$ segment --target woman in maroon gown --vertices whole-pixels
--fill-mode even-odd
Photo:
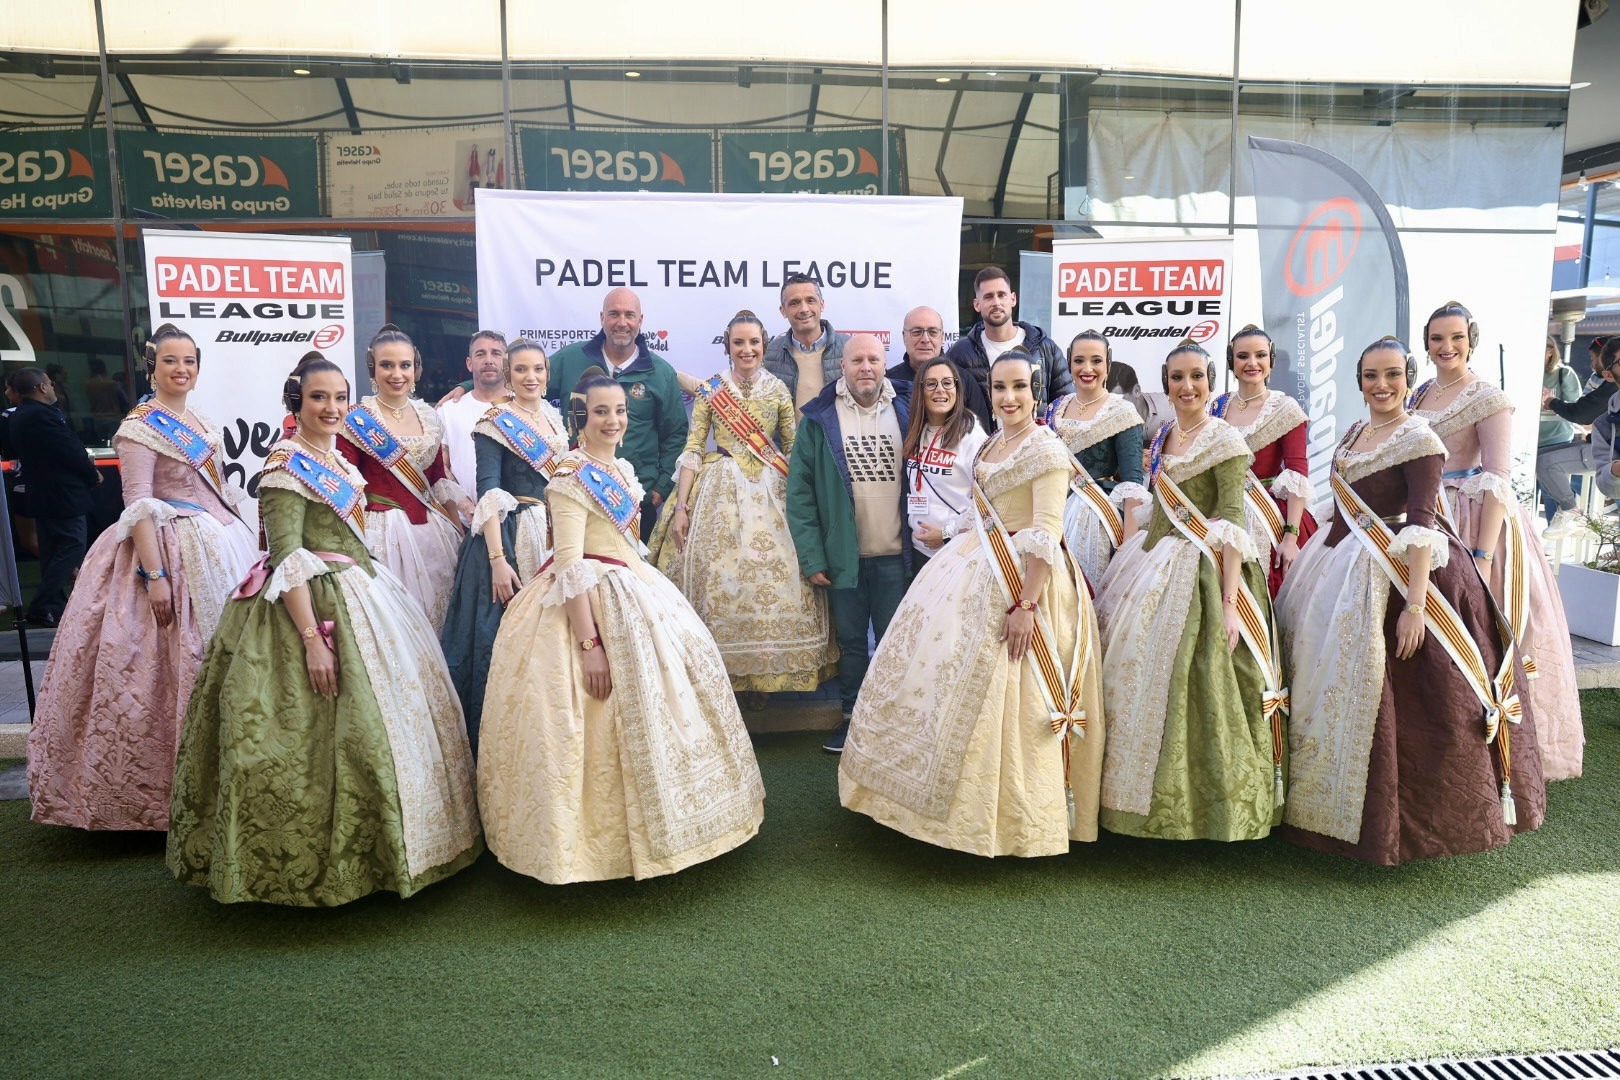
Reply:
[[[1351,427],[1335,452],[1332,483],[1337,504],[1331,526],[1303,551],[1276,598],[1285,656],[1291,665],[1290,784],[1282,834],[1293,843],[1378,864],[1488,850],[1542,824],[1546,802],[1535,721],[1524,698],[1524,673],[1516,653],[1506,653],[1497,613],[1466,549],[1434,516],[1446,450],[1426,421],[1403,408],[1415,365],[1401,342],[1385,338],[1366,349],[1360,361],[1361,386],[1371,417]]]

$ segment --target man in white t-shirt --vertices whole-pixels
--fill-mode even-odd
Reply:
[[[448,449],[451,469],[457,482],[476,500],[476,456],[472,432],[475,425],[492,405],[504,400],[507,396],[505,367],[506,343],[503,335],[491,330],[479,330],[470,340],[466,366],[471,375],[472,390],[455,400],[446,400],[437,407],[445,430],[445,444]]]
[[[982,401],[972,403],[987,433],[996,429],[989,408],[989,369],[1000,356],[1014,347],[1022,346],[1034,361],[1034,392],[1038,416],[1049,403],[1073,389],[1073,382],[1063,349],[1034,324],[1015,320],[1014,315],[1018,300],[1006,271],[997,266],[987,266],[975,275],[973,307],[981,319],[954,343],[946,354],[966,376],[977,380],[983,392]]]

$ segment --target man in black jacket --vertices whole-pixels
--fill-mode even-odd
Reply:
[[[922,306],[913,309],[906,314],[902,333],[905,349],[902,361],[888,369],[884,374],[894,388],[897,399],[910,403],[915,381],[923,366],[943,353],[944,336],[942,316],[932,307]],[[989,408],[978,379],[968,379],[960,391],[967,407],[981,417],[988,414]]]
[[[989,369],[994,360],[1010,349],[1021,345],[1036,361],[1033,388],[1039,417],[1047,404],[1074,388],[1064,349],[1033,324],[1013,320],[1018,298],[1004,269],[990,265],[975,276],[973,306],[981,319],[951,347],[947,354],[967,376],[975,378],[983,391],[983,410],[978,412],[987,432],[994,432],[989,404]]]
[[[55,407],[56,393],[49,376],[38,368],[24,368],[13,375],[11,384],[20,401],[7,426],[6,436],[28,480],[23,511],[35,520],[42,571],[39,588],[25,615],[31,622],[54,626],[64,609],[73,578],[87,550],[91,488],[101,480],[100,473],[68,425],[66,417]]]

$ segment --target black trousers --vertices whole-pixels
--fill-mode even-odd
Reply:
[[[85,556],[87,548],[87,520],[85,516],[65,518],[36,518],[36,528],[42,572],[41,583],[26,613],[30,621],[44,621],[48,616],[59,618],[64,609],[74,576]]]

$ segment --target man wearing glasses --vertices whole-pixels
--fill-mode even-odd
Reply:
[[[909,404],[917,372],[928,362],[941,354],[944,348],[943,320],[939,313],[930,307],[922,306],[913,309],[905,315],[902,333],[905,351],[902,361],[889,368],[885,374],[894,387],[897,398]],[[989,406],[978,380],[969,378],[959,390],[964,396],[966,406],[980,417],[989,415]]]

